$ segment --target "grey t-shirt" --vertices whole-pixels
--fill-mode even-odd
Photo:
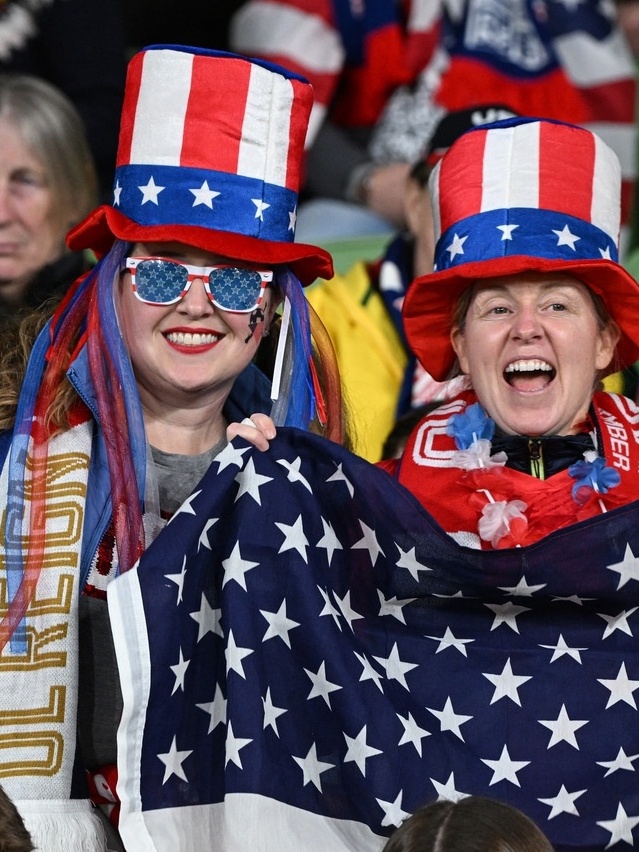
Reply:
[[[208,469],[213,459],[226,445],[227,441],[223,439],[217,445],[201,454],[195,455],[185,455],[170,453],[151,447],[152,456],[158,481],[160,507],[163,513],[173,514],[193,491]]]

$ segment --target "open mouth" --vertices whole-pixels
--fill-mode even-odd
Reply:
[[[542,390],[552,382],[557,374],[554,367],[546,361],[538,359],[522,359],[510,363],[504,371],[504,377],[508,384],[516,390],[529,391]]]

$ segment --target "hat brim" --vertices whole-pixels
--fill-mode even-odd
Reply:
[[[334,274],[332,256],[322,248],[301,243],[269,241],[236,233],[188,225],[140,225],[109,205],[103,205],[95,210],[67,234],[67,245],[74,251],[92,249],[99,258],[108,251],[116,238],[128,242],[178,242],[234,259],[271,266],[287,264],[305,287],[318,278],[331,278]]]
[[[502,278],[525,272],[552,272],[572,275],[600,296],[612,318],[620,328],[621,335],[616,352],[623,366],[629,366],[639,359],[639,284],[623,267],[610,259],[563,261],[521,255],[467,263],[417,278],[410,287],[404,301],[403,314],[405,332],[409,345],[425,369],[438,381],[445,381],[449,376],[455,362],[455,355],[450,338],[453,311],[462,293],[475,282]],[[608,373],[618,369],[618,364],[611,363]]]

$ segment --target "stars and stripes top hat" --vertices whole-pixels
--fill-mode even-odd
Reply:
[[[296,212],[305,138],[313,97],[311,85],[303,78],[276,65],[228,53],[173,45],[152,45],[133,56],[128,67],[123,106],[112,203],[99,207],[69,233],[67,240],[72,249],[90,248],[102,256],[117,238],[130,242],[174,240],[235,259],[272,265],[288,264],[303,283],[333,274],[331,256],[321,248],[294,242]]]
[[[436,247],[434,272],[416,279],[410,287],[402,308],[407,340],[423,366],[437,380],[447,379],[456,359],[450,341],[452,313],[462,292],[478,280],[495,279],[527,271],[560,272],[574,276],[600,296],[622,332],[617,354],[625,366],[639,359],[639,283],[619,264],[618,245],[620,227],[621,171],[617,156],[596,134],[577,126],[549,120],[516,117],[467,131],[455,142],[434,169],[429,184],[434,211]]]

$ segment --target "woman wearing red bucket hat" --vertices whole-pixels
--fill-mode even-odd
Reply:
[[[71,248],[92,248],[100,260],[93,271],[75,284],[34,342],[18,396],[2,408],[5,512],[3,577],[8,603],[0,626],[2,653],[23,664],[1,669],[2,691],[17,713],[2,731],[25,744],[18,761],[10,749],[0,757],[3,786],[16,802],[39,848],[73,850],[104,849],[87,799],[103,803],[117,822],[115,786],[116,732],[121,702],[106,603],[106,588],[112,579],[130,569],[193,489],[227,442],[227,425],[259,410],[271,414],[275,422],[307,429],[314,423],[331,438],[341,439],[338,385],[329,355],[321,363],[323,395],[313,359],[310,318],[301,286],[332,272],[331,257],[322,249],[293,242],[303,146],[313,97],[307,81],[276,66],[225,53],[172,46],[152,46],[135,55],[129,64],[112,204],[100,207],[68,235]],[[21,712],[40,689],[62,696],[51,734],[58,746],[43,772],[36,742],[31,751]],[[284,305],[272,383],[253,363],[282,300]],[[33,684],[28,635],[46,635],[52,656]],[[5,401],[21,371],[13,354],[13,371],[3,371]],[[262,440],[260,431],[241,423],[231,430]],[[38,608],[37,599],[57,600],[55,607]],[[313,326],[313,341],[322,345],[321,328]]]
[[[638,409],[629,399],[597,390],[600,378],[634,362],[639,354],[639,286],[617,261],[620,214],[620,170],[616,156],[595,134],[582,128],[550,121],[515,118],[468,132],[447,153],[431,177],[437,239],[435,272],[415,280],[402,308],[407,338],[424,368],[440,381],[455,373],[467,374],[473,388],[433,412],[415,429],[400,462],[381,463],[415,493],[448,532],[472,547],[501,548],[530,544],[551,531],[636,499],[639,444],[632,427]]]

